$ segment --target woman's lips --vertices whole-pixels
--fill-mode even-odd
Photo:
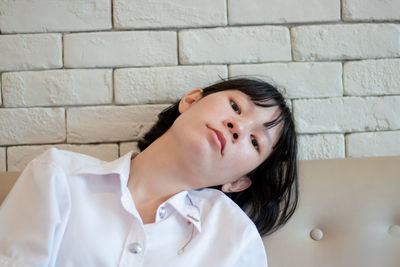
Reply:
[[[211,130],[213,131],[216,136],[221,148],[221,153],[222,155],[225,147],[226,141],[226,140],[223,134],[219,131],[210,127],[207,124],[207,127]]]

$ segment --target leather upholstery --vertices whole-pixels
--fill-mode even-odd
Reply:
[[[359,158],[301,161],[299,165],[300,199],[298,208],[289,222],[276,232],[264,238],[270,267],[400,267],[400,157],[381,157],[379,158]],[[20,173],[0,173],[0,204],[12,186]]]
[[[355,158],[305,161],[300,162],[299,172],[300,176],[300,199],[298,209],[288,223],[276,232],[264,238],[270,267],[338,267],[400,267],[400,157],[382,157],[380,158]]]

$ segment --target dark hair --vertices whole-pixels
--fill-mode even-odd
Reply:
[[[220,82],[203,89],[203,97],[216,92],[227,90],[238,90],[248,95],[255,104],[259,106],[266,107],[278,106],[280,110],[280,114],[272,121],[267,123],[267,127],[271,128],[283,121],[283,126],[281,130],[280,136],[271,153],[267,159],[255,169],[248,173],[247,177],[251,179],[252,185],[244,191],[232,193],[225,193],[244,210],[256,225],[258,230],[261,235],[269,234],[275,231],[281,226],[286,223],[293,214],[297,206],[298,200],[297,150],[297,144],[295,128],[292,115],[282,95],[275,87],[264,81],[254,78],[250,79],[246,78],[236,78],[234,79],[224,80]],[[175,120],[180,114],[178,108],[179,101],[163,111],[158,116],[158,120],[154,126],[144,135],[143,139],[139,141],[138,146],[141,151],[143,150],[169,129]],[[213,188],[221,189],[221,185]]]

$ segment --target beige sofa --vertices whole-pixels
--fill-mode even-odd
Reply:
[[[400,267],[400,157],[382,157],[377,158],[343,159],[304,161],[300,162],[300,200],[298,209],[290,221],[282,228],[273,234],[264,238],[270,267]],[[1,173],[0,178],[0,204],[16,180],[19,173]]]

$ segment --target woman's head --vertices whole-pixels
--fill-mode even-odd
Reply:
[[[270,128],[265,125],[276,119],[280,113],[279,108],[275,106],[266,108],[256,105],[249,96],[237,90],[228,90],[220,91],[203,96],[202,89],[197,89],[185,95],[181,100],[178,106],[180,114],[163,138],[168,143],[172,153],[179,158],[181,169],[185,174],[185,188],[196,189],[213,186],[222,185],[223,192],[240,192],[251,185],[251,181],[246,175],[258,166],[268,157],[279,137],[282,124]]]
[[[199,166],[205,174],[209,168],[210,181],[203,181],[209,186],[214,185],[228,194],[238,205],[247,210],[249,216],[256,224],[261,234],[273,231],[285,222],[293,213],[297,203],[297,196],[296,135],[291,113],[282,96],[274,87],[263,81],[252,79],[241,78],[223,81],[200,90],[193,91],[169,108],[159,114],[159,120],[139,143],[139,147],[142,151],[169,129],[179,131],[183,139],[183,146],[190,147],[196,151],[197,144],[199,153],[204,153],[207,159],[200,154],[203,164]],[[182,136],[186,126],[188,131]]]

